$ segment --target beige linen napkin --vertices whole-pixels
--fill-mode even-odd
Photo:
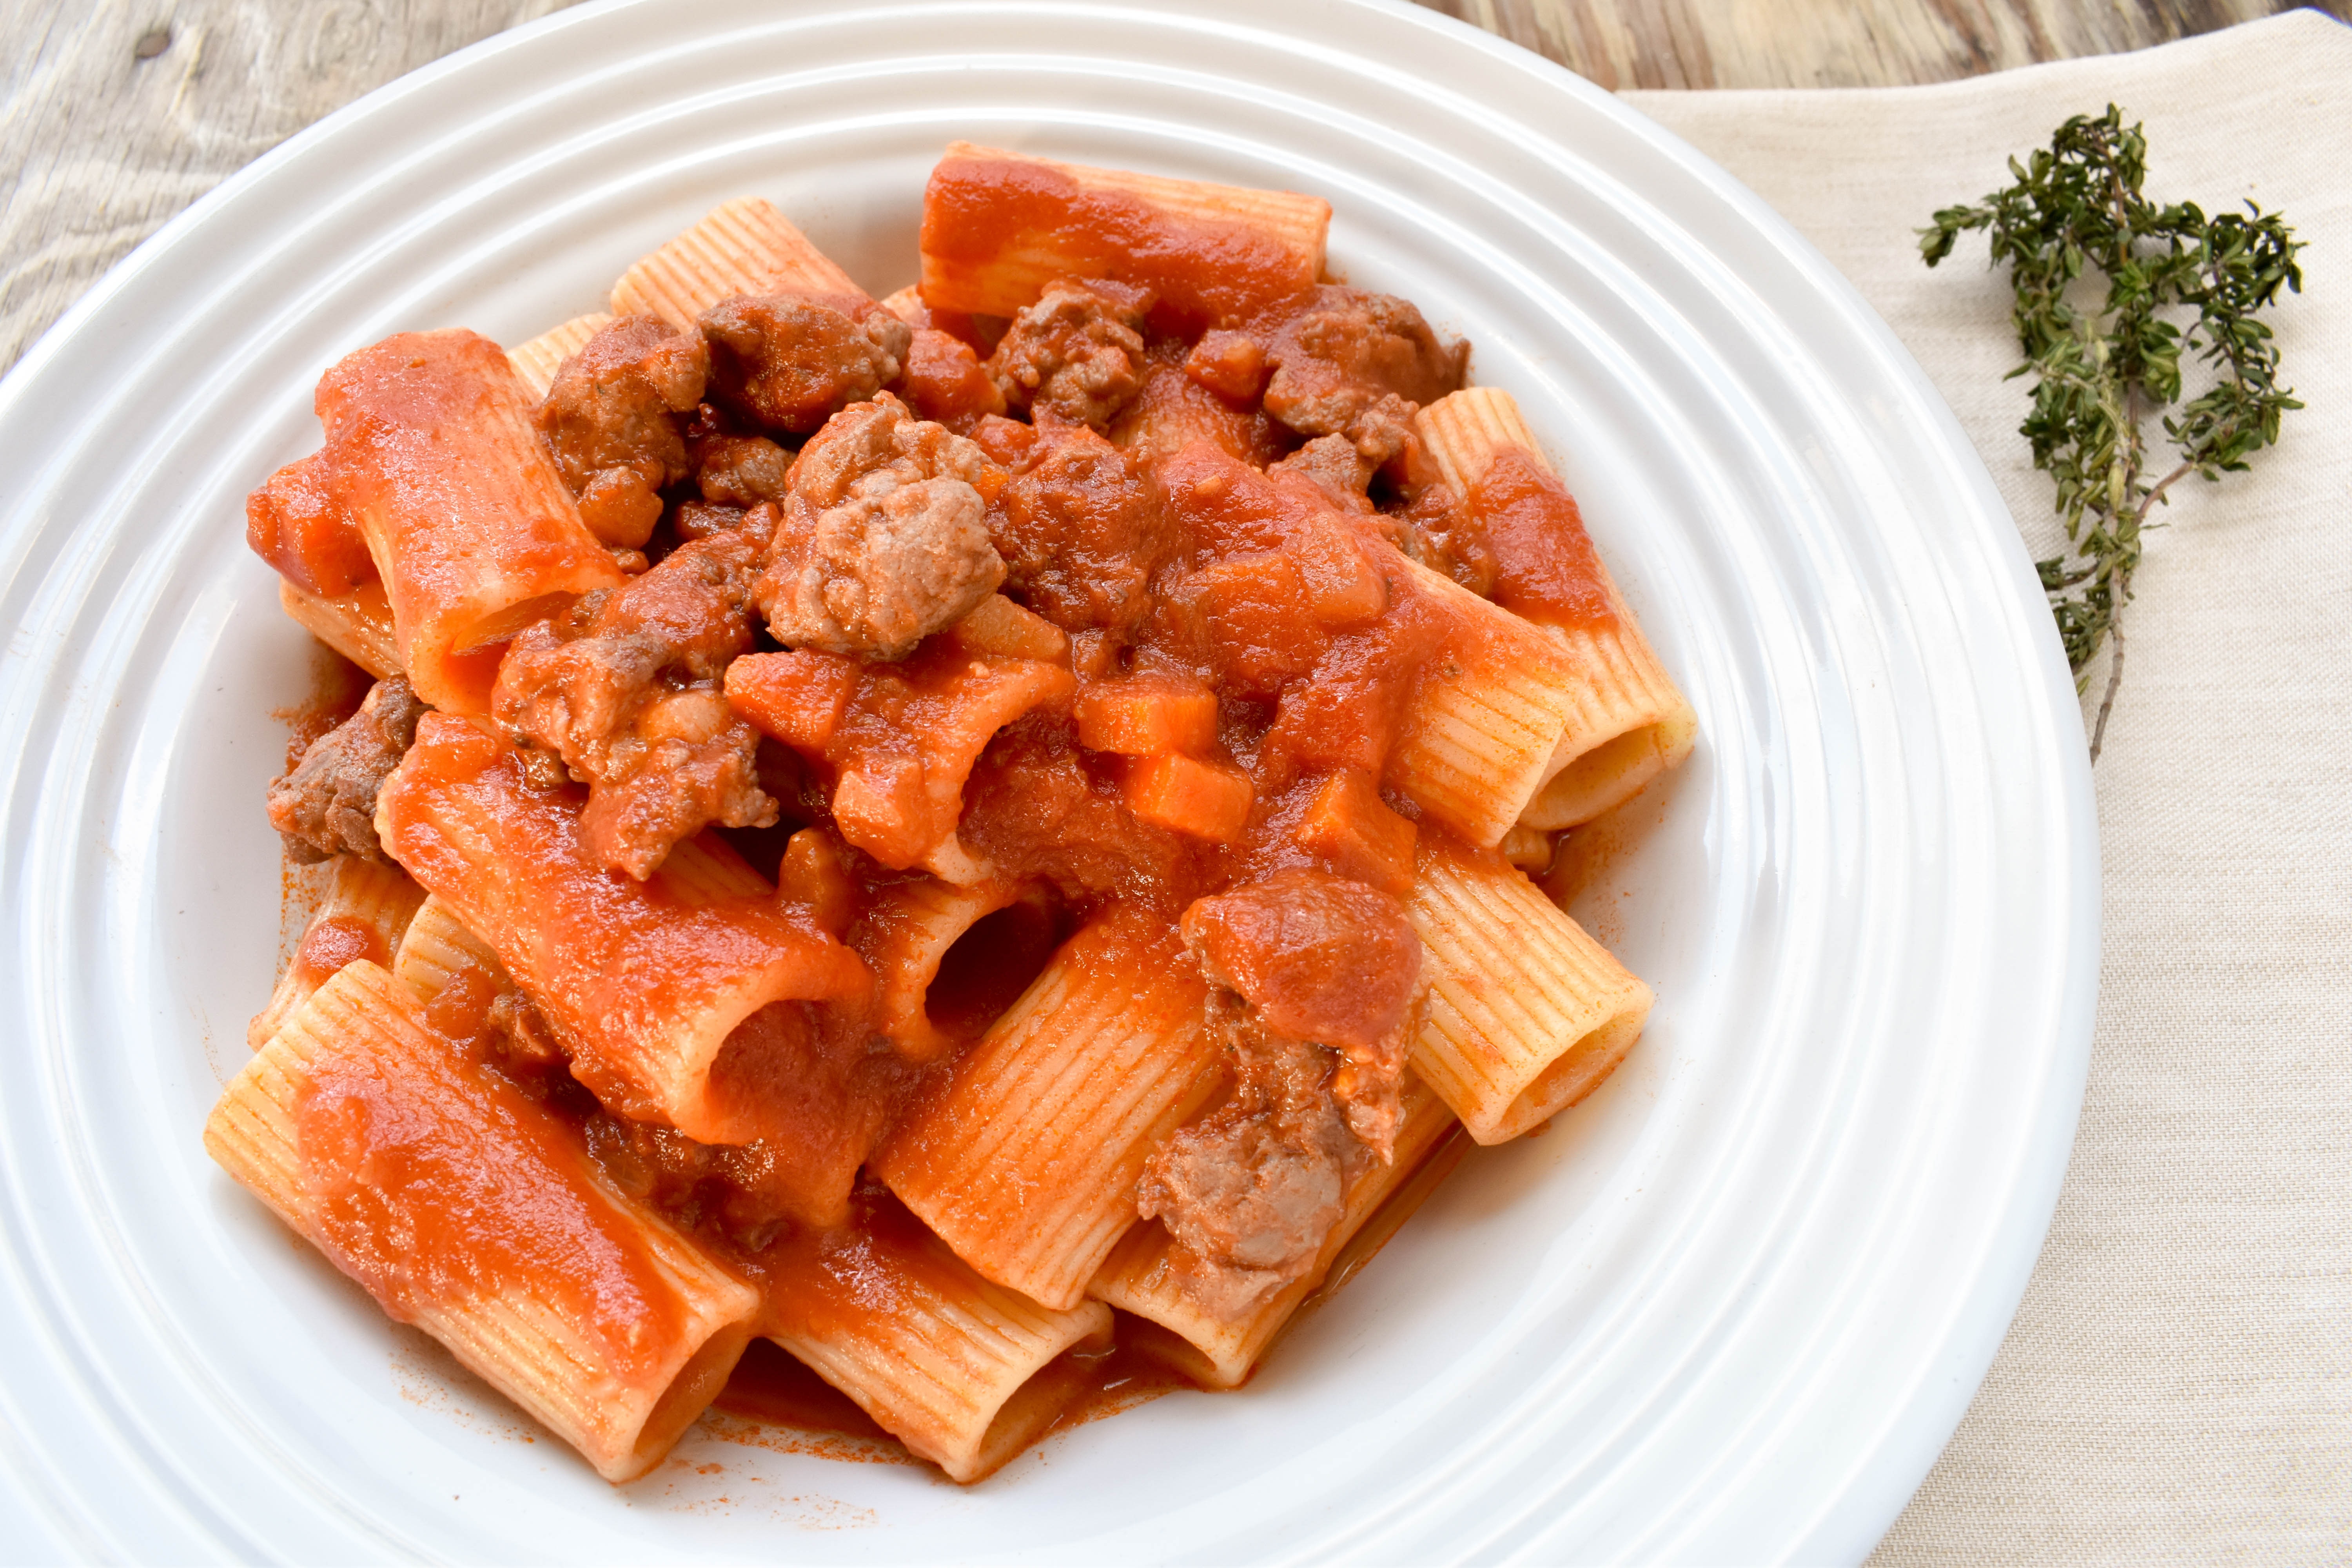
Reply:
[[[1973,1408],[1873,1561],[1884,1564],[2184,1561],[2311,1563],[2352,1562],[2352,28],[2305,11],[2130,56],[2073,60],[1926,89],[1625,94],[1760,193],[1849,277],[1920,361],[1977,444],[2036,556],[2056,552],[2051,487],[2016,433],[2030,384],[2000,379],[2017,360],[2006,278],[1988,271],[1981,235],[1932,273],[1920,264],[1912,230],[1935,210],[2006,184],[2005,158],[2042,143],[2064,117],[2116,103],[2147,126],[2150,195],[2220,209],[2248,196],[2286,214],[2305,241],[2305,289],[2274,313],[2287,381],[2306,403],[2250,473],[2178,486],[2136,581],[2126,674],[2095,776],[2105,893],[2101,995],[2086,1103],[2056,1218],[2022,1305]]]

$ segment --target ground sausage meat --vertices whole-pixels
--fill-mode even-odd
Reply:
[[[1152,1153],[1138,1189],[1138,1215],[1163,1222],[1176,1246],[1174,1261],[1184,1289],[1211,1314],[1229,1322],[1310,1269],[1341,1211],[1349,1165],[1361,1159],[1328,1091],[1330,1055],[1311,1044],[1274,1036],[1233,992],[1213,992],[1206,1014],[1209,1027],[1223,1035],[1235,1073],[1233,1097],[1209,1114],[1174,1133]]]
[[[701,340],[677,331],[655,317],[629,316],[605,325],[560,368],[535,418],[558,468],[579,502],[583,521],[605,543],[632,548],[644,545],[662,513],[659,490],[687,477],[691,468],[677,416],[694,411],[703,394],[709,360]]]
[[[282,835],[289,858],[299,863],[315,863],[346,852],[377,863],[386,860],[373,825],[378,789],[412,744],[418,718],[427,710],[397,672],[375,683],[355,715],[311,744],[293,769],[271,786],[267,805],[271,824]]]
[[[913,335],[906,321],[866,300],[842,296],[782,293],[730,298],[705,313],[698,322],[711,352],[711,378],[721,398],[738,411],[786,432],[803,434],[817,430],[835,411],[868,398],[898,378]]]
[[[900,400],[887,393],[842,411],[803,449],[792,470],[790,491],[772,544],[772,564],[757,584],[757,600],[775,637],[788,647],[891,661],[908,656],[923,637],[964,617],[1003,581],[1006,567],[990,541],[986,498],[1000,494],[1005,476],[977,446],[935,423],[915,420]]]
[[[714,822],[730,827],[771,826],[779,807],[757,783],[759,733],[730,709],[719,684],[727,663],[754,644],[750,587],[761,557],[762,529],[749,526],[684,544],[627,586],[584,595],[563,615],[519,634],[502,663],[493,696],[493,716],[514,742],[591,787],[582,823],[591,847],[603,864],[641,879],[652,875],[675,843]]]
[[[516,1080],[527,1084],[568,1061],[570,1054],[555,1036],[538,1007],[518,990],[503,990],[494,998],[484,1015],[490,1051]]]
[[[1047,285],[1038,301],[1018,312],[987,364],[988,371],[1012,408],[1045,411],[1099,431],[1139,393],[1143,384],[1145,345],[1141,331],[1148,297],[1117,285],[1064,279]]]
[[[750,509],[764,501],[782,502],[788,494],[788,477],[793,456],[773,440],[756,436],[712,435],[695,442],[694,456],[698,488],[705,504]]]
[[[1338,1057],[1330,1090],[1358,1138],[1381,1159],[1387,1158],[1397,1114],[1397,1098],[1409,1021],[1423,986],[1421,942],[1394,898],[1363,882],[1318,870],[1286,871],[1192,905],[1181,922],[1184,940],[1213,984],[1237,992],[1268,1029],[1282,1037],[1315,1042]]]
[[[1163,1221],[1177,1247],[1180,1277],[1202,1308],[1227,1320],[1310,1269],[1339,1214],[1347,1180],[1370,1159],[1387,1160],[1392,1148],[1405,1041],[1423,984],[1420,942],[1391,898],[1362,883],[1317,871],[1288,871],[1192,905],[1180,924],[1184,942],[1213,987],[1205,1017],[1223,1035],[1234,1079],[1231,1099],[1155,1150],[1139,1188],[1139,1214]]]
[[[1150,575],[1173,554],[1177,541],[1150,467],[1084,426],[1050,420],[1040,427],[991,519],[995,547],[1007,564],[1007,584],[1034,611],[1070,631],[1098,627],[1124,633],[1150,613]]]
[[[1338,504],[1354,510],[1361,506],[1375,466],[1366,461],[1356,447],[1343,435],[1328,435],[1312,438],[1289,456],[1269,466],[1268,473],[1294,472],[1311,479]]]
[[[1263,399],[1267,413],[1303,436],[1343,435],[1369,464],[1377,468],[1403,451],[1417,408],[1459,388],[1466,364],[1467,344],[1442,345],[1414,306],[1402,299],[1333,285],[1321,285],[1308,309],[1284,323],[1270,338],[1266,357],[1276,367]]]

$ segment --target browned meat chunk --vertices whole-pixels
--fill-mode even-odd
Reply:
[[[1213,987],[1205,1018],[1223,1037],[1234,1077],[1231,1099],[1155,1150],[1139,1188],[1139,1214],[1161,1219],[1175,1242],[1178,1278],[1206,1311],[1229,1320],[1313,1268],[1341,1209],[1346,1184],[1368,1159],[1388,1160],[1392,1149],[1406,1037],[1422,985],[1420,943],[1392,899],[1366,885],[1318,871],[1290,871],[1192,905],[1181,921],[1182,937]]]
[[[529,1082],[568,1062],[570,1054],[551,1030],[539,1008],[518,990],[504,990],[494,997],[484,1016],[489,1053],[519,1081]]]
[[[357,713],[311,744],[290,773],[272,784],[267,804],[271,823],[283,837],[288,856],[298,863],[315,863],[346,852],[377,863],[386,860],[373,825],[378,789],[412,744],[418,718],[427,710],[397,672],[375,683]]]
[[[1233,1068],[1233,1097],[1154,1149],[1136,1190],[1136,1214],[1168,1226],[1178,1280],[1205,1312],[1229,1321],[1313,1269],[1339,1216],[1349,1182],[1369,1159],[1389,1159],[1397,1129],[1397,1081],[1404,1071],[1404,1042],[1421,991],[1421,942],[1391,897],[1328,872],[1281,872],[1184,910],[1182,939],[1212,986],[1205,1022],[1223,1037]]]
[[[1152,574],[1172,552],[1177,538],[1149,467],[1085,427],[1051,421],[1040,431],[991,519],[995,547],[1007,564],[1007,584],[1036,613],[1072,631],[1098,627],[1124,631],[1139,624],[1152,608],[1147,589]]]
[[[1171,1136],[1152,1154],[1138,1189],[1138,1215],[1161,1220],[1175,1243],[1177,1273],[1184,1288],[1211,1315],[1230,1321],[1311,1269],[1340,1215],[1347,1178],[1363,1154],[1354,1144],[1328,1089],[1330,1055],[1312,1045],[1274,1036],[1230,990],[1212,995],[1206,1022],[1223,1035],[1236,1079],[1231,1100]]]
[[[1447,575],[1482,597],[1492,595],[1496,572],[1496,557],[1477,517],[1462,507],[1449,487],[1435,482],[1425,485],[1406,505],[1387,514],[1400,550]]]
[[[1172,920],[1206,875],[1206,862],[1217,850],[1202,840],[1140,821],[1128,809],[1114,780],[1090,773],[1078,763],[1068,718],[1041,711],[1025,717],[992,740],[969,778],[966,795],[971,804],[958,828],[959,838],[976,857],[1028,868],[1069,904],[1085,906],[1120,897],[1162,910]]]
[[[1268,473],[1289,472],[1300,474],[1315,482],[1333,500],[1350,509],[1361,508],[1375,466],[1366,461],[1356,447],[1344,436],[1331,435],[1314,437],[1297,451],[1269,467]]]
[[[767,501],[782,503],[789,493],[789,472],[793,456],[772,439],[754,436],[723,435],[709,437],[696,443],[694,454],[699,489],[706,504],[748,509]]]
[[[757,508],[689,501],[679,505],[672,514],[671,525],[679,542],[691,542],[710,537],[751,524]],[[776,514],[772,508],[761,520],[772,532]]]
[[[887,393],[842,411],[803,448],[792,469],[790,495],[772,545],[772,563],[757,583],[757,599],[773,635],[787,647],[889,660],[905,658],[922,638],[965,616],[1003,582],[1006,568],[990,541],[984,496],[999,493],[1004,475],[976,445],[935,423],[914,420],[899,400]]]
[[[1044,411],[1098,431],[1142,389],[1145,347],[1141,331],[1149,297],[1110,283],[1058,280],[1047,286],[1038,302],[1019,311],[986,367],[1012,407]]]
[[[709,361],[703,343],[649,316],[621,317],[600,331],[560,368],[535,417],[559,470],[579,502],[583,521],[605,543],[633,548],[645,544],[662,511],[659,491],[689,473],[687,450],[677,416],[693,410],[702,396]]]
[[[1360,1141],[1383,1161],[1389,1155],[1397,1111],[1397,1091],[1412,1010],[1423,990],[1421,942],[1393,898],[1362,882],[1314,870],[1291,870],[1192,905],[1182,921],[1182,934],[1212,984],[1237,992],[1267,1028],[1286,1038],[1316,1042],[1339,1058],[1330,1089]]]
[[[1379,467],[1403,451],[1418,407],[1459,388],[1465,366],[1467,345],[1442,345],[1414,306],[1400,298],[1323,284],[1309,309],[1283,324],[1268,344],[1267,356],[1276,368],[1264,395],[1265,411],[1303,436],[1343,435],[1369,464]]]
[[[720,396],[738,410],[774,427],[800,435],[818,429],[835,411],[868,398],[899,376],[913,332],[900,318],[860,298],[787,293],[735,297],[721,302],[700,317],[700,328],[710,346],[712,380]]]
[[[604,864],[643,880],[658,867],[675,843],[714,822],[731,827],[771,826],[779,806],[757,784],[758,732],[733,714],[719,686],[726,664],[753,645],[750,589],[762,545],[758,529],[745,528],[684,544],[628,586],[585,595],[561,617],[533,625],[516,637],[501,665],[493,698],[493,717],[518,744],[544,748],[591,791],[583,822],[591,847]]]

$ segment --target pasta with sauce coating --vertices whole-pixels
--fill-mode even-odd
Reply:
[[[1466,388],[1421,410],[1415,425],[1436,464],[1496,543],[1498,600],[1554,634],[1574,671],[1561,684],[1576,695],[1542,785],[1517,819],[1545,832],[1580,825],[1618,805],[1685,760],[1696,735],[1696,716],[1660,664],[1586,536],[1576,510],[1509,394],[1493,388]]]
[[[207,1152],[403,1321],[415,1323],[580,1450],[607,1480],[627,1480],[653,1467],[717,1392],[749,1338],[761,1297],[656,1215],[615,1194],[565,1130],[496,1075],[467,1070],[415,997],[375,963],[362,959],[346,966],[292,1014],[232,1083],[205,1129]]]
[[[1470,1145],[1512,1139],[1591,1091],[1640,1035],[1652,994],[1538,888],[1557,833],[1639,789],[1688,752],[1696,721],[1626,609],[1515,404],[1464,383],[1468,353],[1408,301],[1330,281],[1321,199],[1097,168],[955,142],[926,189],[917,286],[877,300],[763,198],[731,200],[625,271],[598,311],[501,352],[467,332],[405,334],[349,357],[320,383],[328,447],[257,490],[247,527],[293,617],[431,710],[336,731],[281,813],[352,847],[205,1134],[215,1159],[399,1316],[421,1322],[616,1481],[644,1471],[708,1400],[751,1335],[767,1336],[955,1481],[981,1480],[1054,1426],[1116,1342],[1214,1389],[1241,1385],[1308,1300],[1368,1258]],[[552,1205],[442,1257],[410,1258],[392,1240],[502,1181]],[[597,1257],[593,1281],[551,1258]]]

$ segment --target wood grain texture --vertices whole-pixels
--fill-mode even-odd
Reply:
[[[1528,47],[1610,89],[1759,89],[1908,85],[1953,79],[2037,62],[2137,49],[2295,8],[2295,0],[1421,0],[1422,4]],[[2347,0],[2323,0],[2314,7],[2347,19]]]
[[[116,260],[215,184],[300,129],[376,87],[465,45],[561,7],[567,0],[7,0],[0,5],[0,188],[8,192],[0,227],[0,366],[13,364],[45,329]]]

